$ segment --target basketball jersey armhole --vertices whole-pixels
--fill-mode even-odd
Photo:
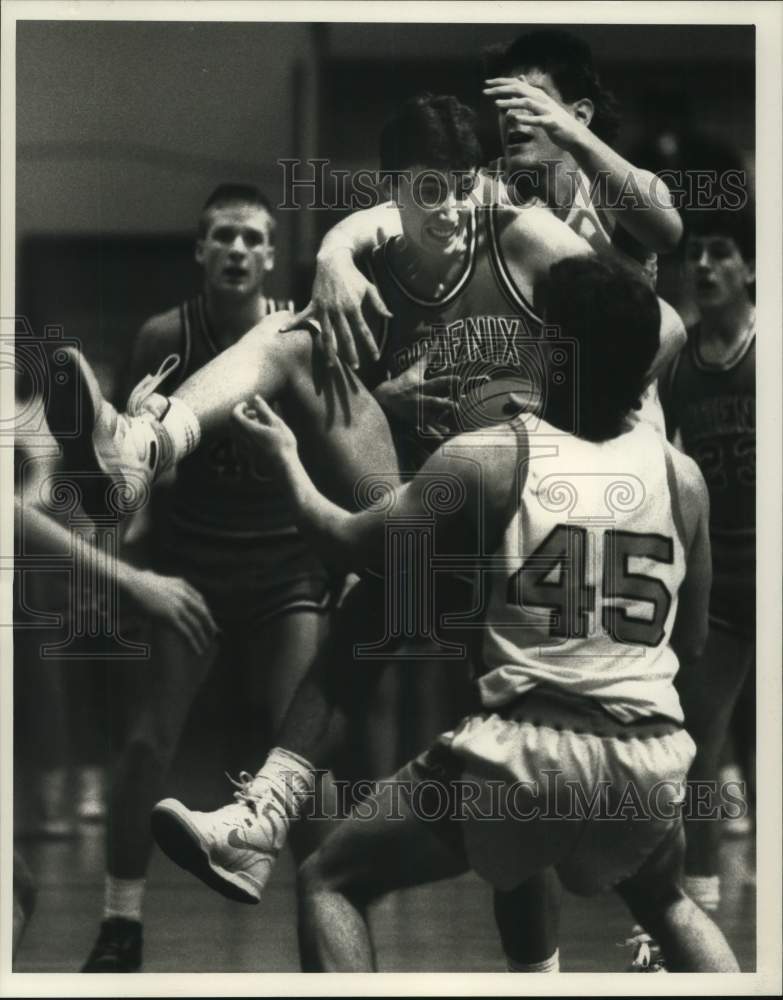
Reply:
[[[500,288],[516,307],[537,323],[542,323],[542,320],[526,297],[518,287],[509,268],[504,256],[500,241],[500,234],[498,224],[498,214],[501,209],[499,205],[494,204],[484,209],[482,214],[485,221],[485,227],[491,264]]]
[[[188,300],[180,305],[180,351],[182,359],[181,365],[179,370],[180,376],[178,385],[182,383],[190,374],[190,364],[193,353],[193,336],[191,314],[191,310],[195,309],[195,300]]]
[[[375,265],[376,253],[384,253],[383,248],[379,247],[357,261],[357,267],[374,286],[384,304],[389,312],[392,312],[384,295],[382,286],[378,279]],[[387,345],[389,332],[389,320],[385,315],[382,319],[379,335],[377,339],[377,347],[379,355],[383,357]]]

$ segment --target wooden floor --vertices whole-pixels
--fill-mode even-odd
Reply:
[[[288,857],[281,860],[259,907],[246,907],[223,900],[157,853],[150,870],[145,916],[145,972],[298,972],[292,866]],[[504,971],[503,957],[494,931],[488,887],[471,875],[457,880],[395,894],[382,902],[373,913],[373,926],[382,971],[478,972]],[[102,903],[103,829],[84,827],[78,839],[59,843],[27,842],[20,845],[39,883],[38,907],[16,959],[15,972],[76,972],[94,942]],[[630,953],[615,944],[627,935],[630,921],[620,901],[610,895],[589,900],[565,896],[561,937],[561,968],[565,971],[622,971]],[[754,839],[724,840],[722,851],[724,898],[717,919],[737,954],[743,972],[755,970],[755,888],[753,877]]]

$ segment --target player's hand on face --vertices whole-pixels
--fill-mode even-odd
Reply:
[[[242,444],[258,469],[259,465],[267,474],[278,472],[294,463],[298,458],[296,437],[289,427],[260,395],[256,395],[249,401],[237,404],[232,413],[232,418]]]
[[[543,90],[528,83],[524,76],[512,78],[505,77],[486,79],[483,93],[494,100],[497,108],[502,111],[514,111],[514,121],[523,127],[539,127],[544,129],[552,140],[562,148],[567,150],[577,144],[584,133],[586,126],[581,122],[566,108]]]
[[[202,595],[190,584],[182,578],[164,576],[151,571],[142,570],[135,573],[131,579],[129,591],[136,604],[151,617],[168,624],[185,638],[198,656],[206,653],[213,642],[219,630]]]
[[[391,318],[391,314],[383,302],[375,286],[367,280],[355,265],[351,252],[345,249],[317,258],[317,266],[310,303],[289,322],[281,328],[283,332],[299,328],[306,321],[316,321],[320,327],[319,343],[329,365],[334,365],[338,357],[351,368],[358,368],[360,351],[377,360],[378,350],[375,338],[365,320],[362,310],[363,303],[368,300],[374,311],[380,317]]]
[[[426,379],[428,360],[425,355],[398,376],[383,383],[375,391],[375,396],[386,413],[401,422],[416,427],[446,426],[457,409],[456,399],[459,381],[457,375],[441,375]]]

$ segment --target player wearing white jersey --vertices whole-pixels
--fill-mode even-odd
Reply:
[[[296,437],[260,398],[238,418],[248,438],[281,475],[302,524],[359,570],[384,565],[387,516],[413,519],[432,513],[432,485],[462,482],[464,502],[447,503],[436,516],[435,551],[458,556],[479,522],[485,542],[478,564],[493,580],[485,616],[484,673],[479,683],[482,711],[470,716],[373,793],[369,802],[338,826],[303,866],[306,930],[323,971],[372,971],[375,962],[364,915],[367,904],[383,892],[475,869],[497,888],[509,890],[551,865],[570,889],[586,894],[614,885],[640,921],[657,934],[671,968],[683,971],[737,971],[736,961],[719,930],[678,886],[684,846],[679,808],[694,744],[685,730],[673,680],[677,669],[697,670],[707,628],[710,571],[707,492],[698,469],[653,430],[627,418],[657,345],[658,312],[654,297],[641,280],[596,259],[576,259],[552,266],[545,317],[591,352],[578,377],[579,434],[568,435],[563,396],[548,399],[545,422],[529,432],[523,415],[489,437],[479,429],[440,447],[412,482],[395,490],[391,506],[352,515],[320,496],[298,458]],[[616,351],[614,326],[634,322],[638,335],[626,351]]]

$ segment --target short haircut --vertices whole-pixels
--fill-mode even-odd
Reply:
[[[453,96],[424,94],[408,100],[400,106],[396,114],[385,123],[382,129],[379,142],[380,164],[383,171],[402,171],[417,164],[441,171],[469,171],[479,166],[483,159],[483,152],[476,133],[476,113]]]
[[[198,224],[198,237],[203,238],[207,233],[209,226],[209,219],[211,210],[238,204],[246,204],[265,210],[271,219],[271,235],[274,239],[274,229],[276,224],[269,199],[255,186],[247,184],[228,182],[217,186],[208,197],[202,208]]]
[[[593,63],[592,51],[587,43],[566,31],[558,29],[542,29],[523,34],[507,46],[487,49],[484,54],[486,77],[510,76],[535,69],[550,75],[564,101],[568,103],[587,98],[593,102],[594,112],[590,127],[595,134],[608,143],[615,139],[619,125],[619,114],[615,97],[601,82]]]
[[[756,238],[754,205],[750,202],[738,210],[723,209],[719,210],[688,210],[683,213],[684,231],[684,238],[680,246],[684,253],[688,237],[724,236],[733,239],[746,262],[755,259],[755,248]]]
[[[660,343],[660,309],[656,295],[646,278],[626,264],[604,257],[570,257],[553,264],[543,292],[547,325],[560,326],[561,336],[577,341],[574,368],[560,390],[550,391],[544,418],[566,430],[573,429],[564,424],[565,407],[572,414],[573,407],[568,400],[576,395],[576,435],[598,442],[616,437],[622,430],[628,413],[639,406],[649,370]]]

